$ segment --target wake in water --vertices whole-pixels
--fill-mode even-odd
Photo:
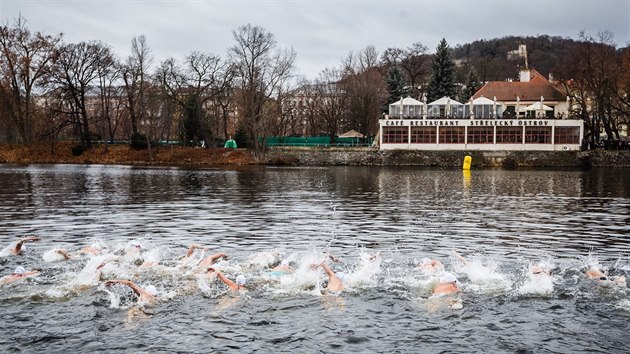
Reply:
[[[629,266],[621,259],[608,269],[592,257],[561,267],[551,260],[502,263],[494,259],[473,254],[465,257],[454,251],[449,259],[432,259],[428,255],[419,262],[412,262],[392,251],[370,252],[357,247],[355,254],[346,254],[342,257],[330,253],[334,245],[294,252],[275,249],[248,255],[231,256],[201,245],[192,245],[186,250],[152,247],[147,241],[137,240],[127,243],[109,244],[99,241],[85,246],[66,249],[58,248],[47,249],[38,258],[32,249],[24,250],[24,243],[37,240],[23,241],[19,254],[14,252],[17,243],[6,248],[2,269],[5,274],[0,280],[0,297],[28,296],[32,298],[63,299],[73,296],[81,296],[88,290],[106,295],[110,308],[146,308],[179,297],[199,293],[211,299],[232,299],[258,297],[324,296],[329,297],[358,296],[375,291],[422,302],[431,311],[444,307],[454,311],[465,306],[466,293],[484,296],[519,296],[547,298],[557,296],[560,290],[565,297],[571,287],[607,287],[615,293],[617,307],[625,312],[628,308],[628,294],[625,279]],[[233,300],[220,300],[224,306],[234,305]],[[43,265],[44,269],[35,269]]]

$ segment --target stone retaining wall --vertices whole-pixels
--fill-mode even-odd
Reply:
[[[373,148],[321,148],[277,147],[269,150],[267,156],[269,164],[282,165],[324,166],[331,165],[382,166],[418,166],[451,168],[452,167],[461,167],[465,156],[472,155],[472,167],[503,167],[507,168],[534,167],[587,168],[608,166],[623,167],[630,167],[630,151],[599,151],[577,152],[544,152],[534,151],[530,152],[516,151],[415,151],[405,150],[383,151]]]

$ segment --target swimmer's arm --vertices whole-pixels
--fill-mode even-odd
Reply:
[[[58,249],[54,251],[64,257],[65,260],[69,260],[70,259],[70,255],[68,253],[65,249]]]
[[[238,287],[235,282],[234,282],[226,277],[222,272],[218,270],[213,268],[208,268],[211,269],[216,273],[216,274],[220,280],[232,290],[238,290]]]
[[[341,263],[341,262],[338,258],[331,256],[333,255],[328,254],[328,257],[332,262],[337,263]]]
[[[213,263],[217,260],[221,258],[227,258],[227,256],[226,254],[221,252],[210,256],[205,259],[208,259]]]
[[[112,284],[116,284],[114,283],[125,285],[129,287],[136,295],[141,296],[141,295],[146,293],[146,291],[136,284],[128,280],[110,280],[105,283],[106,286],[110,286]]]
[[[191,257],[195,249],[205,249],[200,246],[196,244],[192,244],[189,248],[187,252],[186,257]]]
[[[22,247],[25,242],[33,242],[41,240],[39,237],[34,237],[30,236],[32,237],[27,237],[22,239],[18,241],[12,251],[13,254],[17,255],[21,254],[22,250]]]
[[[467,264],[467,263],[466,259],[457,252],[454,249],[453,251],[453,255],[462,262],[462,263]]]
[[[320,265],[322,267],[329,277],[337,277],[335,273],[326,264],[322,262]]]
[[[116,257],[112,257],[114,258],[107,259],[102,262],[98,265],[97,264],[96,270],[100,270],[108,263],[112,261],[116,260]]]

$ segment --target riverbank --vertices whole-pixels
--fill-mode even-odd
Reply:
[[[326,165],[386,166],[412,166],[450,168],[461,168],[465,156],[469,154],[472,158],[472,168],[500,167],[505,168],[579,168],[604,167],[630,167],[630,151],[595,151],[579,152],[575,151],[559,152],[523,151],[442,151],[396,150],[380,151],[375,148],[306,148],[285,147],[271,149],[267,154],[269,161],[274,164],[315,166]]]
[[[501,167],[506,168],[580,168],[603,167],[630,167],[630,151],[589,151],[585,152],[485,151],[380,151],[376,148],[364,147],[277,147],[268,150],[265,159],[257,160],[251,151],[246,149],[201,148],[176,146],[153,148],[151,153],[147,150],[135,150],[126,145],[99,145],[76,156],[72,152],[73,143],[63,142],[56,144],[54,151],[50,145],[15,146],[0,145],[0,163],[23,164],[92,164],[162,166],[196,166],[200,167],[221,166],[262,165],[327,166],[417,166],[424,167],[457,168],[461,166],[464,156],[471,155],[473,168]]]
[[[68,142],[61,142],[56,144],[54,150],[47,144],[43,145],[17,146],[0,145],[0,163],[23,164],[99,164],[122,165],[189,166],[249,165],[257,163],[251,152],[246,149],[235,149],[182,147],[178,146],[152,148],[150,153],[148,149],[142,150],[135,150],[126,145],[100,145],[85,151],[79,156],[73,155],[72,148],[77,144]]]

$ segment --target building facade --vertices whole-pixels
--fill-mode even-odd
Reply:
[[[583,121],[578,119],[568,119],[568,111],[569,103],[565,95],[553,87],[551,83],[534,70],[521,72],[521,82],[487,82],[466,104],[444,97],[431,103],[421,102],[407,97],[390,105],[388,114],[381,119],[378,140],[381,150],[460,150],[499,151],[580,151],[584,130]]]

